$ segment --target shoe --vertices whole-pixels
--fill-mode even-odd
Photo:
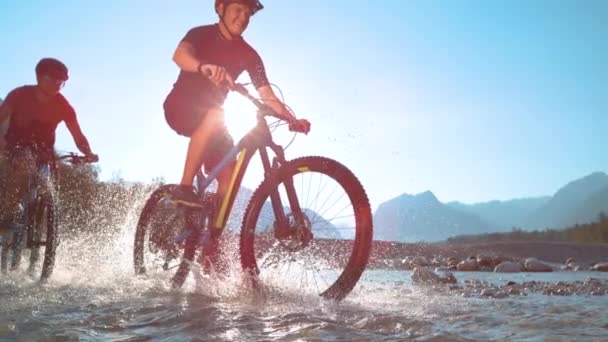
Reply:
[[[172,200],[178,204],[190,207],[203,207],[202,198],[196,194],[193,187],[184,185],[179,185],[171,191],[171,196]]]

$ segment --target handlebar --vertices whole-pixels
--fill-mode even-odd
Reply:
[[[268,106],[263,103],[258,99],[251,95],[243,84],[235,82],[233,86],[226,85],[228,89],[237,92],[251,101],[258,109],[261,114],[265,116],[270,116],[282,120],[290,122],[290,118],[286,118],[276,113]],[[211,76],[211,71],[207,69],[203,73],[204,76],[209,77]]]
[[[229,89],[237,92],[252,102],[258,109],[258,117],[269,116],[288,122],[290,131],[308,134],[310,130],[310,123],[306,120],[299,120],[294,117],[280,115],[267,105],[250,94],[243,84],[235,83],[232,85],[227,85],[223,83]],[[210,69],[201,70],[199,65],[199,71],[202,71],[203,75],[209,78],[212,73]]]
[[[58,157],[59,160],[65,160],[73,164],[88,163],[94,163],[98,161],[99,159],[97,155],[89,155],[91,156],[83,155],[79,155],[75,153],[69,153],[65,155],[63,155]]]
[[[282,120],[290,122],[290,118],[287,118],[278,114],[268,106],[250,94],[243,84],[235,83],[231,90],[237,92],[245,97],[251,101],[258,109],[261,114],[265,116],[270,116]]]

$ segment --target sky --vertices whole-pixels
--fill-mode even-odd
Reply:
[[[288,158],[319,154],[342,162],[358,176],[370,196],[372,208],[403,193],[414,194],[431,190],[440,201],[481,202],[552,194],[568,182],[597,171],[608,172],[608,31],[608,1],[517,0],[505,1],[467,0],[351,0],[312,0],[304,1],[262,0],[266,8],[254,16],[244,36],[263,58],[270,81],[281,88],[286,103],[301,117],[313,123],[310,135],[298,135],[285,153]],[[168,183],[180,180],[188,140],[174,133],[165,122],[162,104],[177,77],[178,69],[171,59],[178,42],[191,27],[218,22],[211,1],[191,0],[53,0],[0,1],[0,98],[15,87],[35,83],[34,66],[41,57],[57,57],[68,65],[71,77],[62,92],[75,108],[82,128],[99,157],[100,178],[147,182],[162,176]],[[226,104],[227,126],[237,140],[254,124],[254,109],[244,100],[231,93]],[[58,128],[56,148],[66,151],[77,150],[64,124]],[[242,185],[254,189],[261,180],[260,165],[255,158]],[[277,134],[277,141],[285,146],[293,136],[284,131]],[[246,72],[238,80],[249,82]]]

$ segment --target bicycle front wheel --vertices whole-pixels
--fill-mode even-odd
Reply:
[[[54,268],[56,252],[58,243],[56,220],[54,214],[54,205],[53,198],[49,193],[37,198],[27,213],[25,219],[26,231],[24,231],[14,234],[11,244],[11,271],[26,271],[31,277],[39,277],[41,282],[47,281],[50,277]]]
[[[40,197],[36,207],[32,238],[30,242],[31,246],[30,253],[30,261],[28,270],[31,274],[37,272],[41,247],[44,247],[44,257],[42,261],[40,280],[45,283],[50,277],[54,268],[57,247],[59,243],[57,231],[57,227],[54,210],[54,203],[52,195]]]
[[[338,162],[324,157],[313,156],[299,158],[286,163],[256,189],[245,212],[240,241],[241,264],[247,275],[251,275],[254,285],[264,284],[268,286],[302,290],[330,299],[341,300],[352,291],[366,267],[370,252],[373,233],[371,209],[368,198],[360,182],[350,170]],[[277,192],[281,200],[289,233],[278,223],[270,202],[271,195]],[[303,219],[289,207],[287,188],[294,189]]]

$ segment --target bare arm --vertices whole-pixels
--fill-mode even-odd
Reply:
[[[92,154],[88,141],[82,132],[78,122],[76,119],[66,121],[66,125],[73,138],[75,143],[77,147],[83,154],[88,155]]]
[[[0,125],[4,124],[4,123],[10,116],[12,112],[12,107],[11,109],[5,101],[4,103],[0,105]]]
[[[273,111],[282,116],[286,118],[287,121],[291,121],[296,119],[294,115],[288,110],[278,98],[272,89],[271,85],[267,85],[259,88],[257,90],[263,102],[270,107]]]
[[[12,110],[8,105],[6,102],[2,104],[0,104],[0,151],[4,150],[7,146],[6,145],[6,137],[5,137],[8,130],[8,119],[9,119],[12,112]]]
[[[209,78],[214,84],[218,85],[225,81],[231,86],[234,85],[234,81],[224,68],[220,66],[206,63],[196,58],[194,48],[191,43],[185,41],[181,41],[173,55],[173,60],[181,70],[188,72],[197,73],[201,72]],[[200,65],[201,70],[198,69]]]
[[[178,66],[182,70],[189,72],[197,73],[200,62],[195,56],[193,45],[188,42],[182,41],[178,46],[173,56],[173,60]]]

